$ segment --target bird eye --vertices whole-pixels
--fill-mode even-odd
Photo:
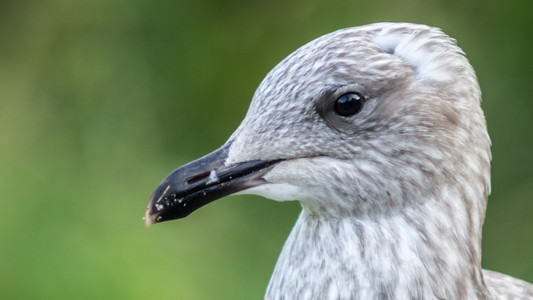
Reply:
[[[338,98],[334,105],[334,109],[336,113],[342,116],[348,116],[355,115],[362,110],[365,99],[363,96],[358,93],[354,92],[350,92],[345,94]]]

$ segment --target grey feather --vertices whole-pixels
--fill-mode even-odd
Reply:
[[[463,52],[452,39],[438,29],[422,25],[402,23],[379,23],[336,31],[310,42],[289,55],[268,74],[257,89],[246,117],[223,147],[174,171],[157,187],[148,204],[145,217],[146,225],[184,217],[197,208],[221,197],[237,192],[261,195],[279,201],[298,200],[303,209],[280,255],[266,292],[265,299],[533,299],[533,285],[496,272],[481,270],[481,238],[487,200],[490,190],[490,141],[483,112],[480,106],[481,94],[475,73]],[[344,95],[357,93],[364,103],[361,110],[346,114],[335,111],[336,101]]]
[[[466,57],[453,40],[436,28],[412,24],[379,23],[337,31],[314,40],[292,53],[269,73],[256,91],[247,115],[232,137],[227,164],[256,159],[286,159],[264,176],[265,184],[245,191],[278,200],[299,200],[303,210],[282,251],[266,292],[267,299],[533,299],[533,286],[513,278],[481,269],[481,233],[490,186],[490,142],[483,113],[480,107],[481,95],[475,74]],[[368,97],[363,110],[353,118],[342,118],[323,105],[340,91],[356,91]]]

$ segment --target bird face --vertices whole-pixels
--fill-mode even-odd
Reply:
[[[462,154],[474,153],[480,164],[488,165],[490,157],[484,119],[479,106],[479,89],[472,69],[453,41],[439,31],[425,26],[396,24],[374,24],[335,32],[316,39],[292,53],[270,72],[257,89],[246,117],[224,146],[209,155],[175,170],[159,185],[149,201],[145,219],[147,225],[186,216],[199,207],[224,196],[239,192],[256,194],[277,200],[299,200],[305,208],[314,214],[337,217],[390,212],[425,198],[420,193],[437,191],[424,188],[457,179],[458,165],[465,163]]]

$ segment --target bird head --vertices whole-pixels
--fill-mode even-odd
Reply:
[[[472,194],[481,212],[489,190],[490,143],[480,102],[480,93],[475,74],[463,53],[453,40],[437,29],[423,25],[399,23],[379,23],[340,30],[320,37],[299,48],[278,64],[265,78],[256,91],[244,120],[221,148],[174,171],[163,180],[150,198],[144,219],[148,226],[154,223],[185,217],[196,209],[212,201],[234,193],[255,194],[280,201],[297,200],[312,214],[337,218],[392,213],[407,206],[420,205],[434,194],[448,191],[468,180],[477,185]]]

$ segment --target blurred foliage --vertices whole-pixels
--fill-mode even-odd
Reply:
[[[493,186],[484,234],[484,266],[533,281],[533,217],[533,159],[529,152],[533,147],[532,60],[533,23],[529,1],[422,1],[322,1],[314,0],[280,1],[211,1],[81,0],[0,1],[0,196],[0,299],[144,299],[152,297],[182,299],[261,299],[277,256],[299,212],[298,203],[278,203],[253,197],[236,196],[210,204],[186,219],[162,224],[146,230],[141,219],[149,195],[162,178],[175,168],[220,146],[243,118],[254,90],[266,73],[286,55],[309,40],[336,29],[380,21],[405,21],[435,25],[457,39],[477,71],[484,95],[484,106],[493,143]]]

